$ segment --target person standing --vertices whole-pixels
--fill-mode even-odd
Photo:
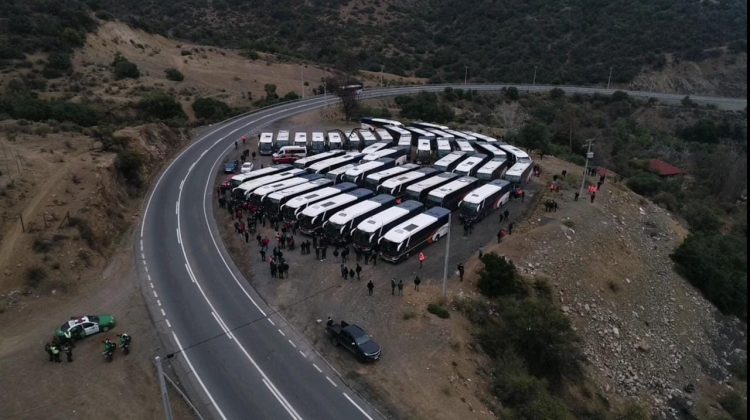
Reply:
[[[457,269],[457,270],[459,274],[459,281],[462,282],[464,277],[464,267],[462,264],[458,264]]]
[[[509,210],[505,209],[503,213],[504,215],[505,220],[508,220],[509,218]]]
[[[404,286],[403,279],[400,279],[397,285],[398,289],[398,292],[399,296],[403,296],[403,288]]]
[[[361,267],[358,262],[356,265],[356,270],[357,280],[359,280],[361,279],[361,275],[362,267]]]
[[[419,276],[415,276],[414,280],[415,290],[417,291],[419,290],[419,286],[421,282],[421,280]]]
[[[419,255],[418,253],[419,266],[420,270],[423,266],[423,264],[426,259],[426,257],[424,253],[420,251]]]
[[[397,284],[394,277],[391,279],[391,283],[392,295],[396,296],[395,295],[395,291]]]
[[[514,228],[514,223],[512,222],[511,221],[508,225],[508,234],[510,235],[512,234],[513,226]]]
[[[50,348],[50,349],[54,362],[61,362],[60,355],[60,350],[57,343],[53,343]]]
[[[579,190],[578,192],[577,190],[574,194],[574,201],[578,201],[580,194]]]
[[[49,362],[53,362],[53,354],[51,348],[52,347],[50,343],[48,342],[47,342],[44,347],[45,352],[48,354],[49,358]],[[395,284],[394,285],[395,287]]]
[[[593,203],[595,199],[596,193],[597,192],[592,191],[590,197],[590,202]]]
[[[271,277],[274,278],[276,277],[276,273],[277,269],[276,264],[273,258],[272,257],[269,263]]]
[[[343,279],[346,280],[347,280],[348,276],[348,268],[342,263],[340,267],[341,274]]]
[[[355,272],[353,268],[352,270],[350,267],[349,272],[349,276],[353,281],[355,277]]]
[[[67,362],[72,362],[73,360],[72,349],[72,345],[69,343],[64,343],[62,347],[62,351],[65,353]]]
[[[368,295],[371,296],[373,295],[374,285],[375,284],[371,281],[373,280],[369,280],[367,284],[368,291]]]

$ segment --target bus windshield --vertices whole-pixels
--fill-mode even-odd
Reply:
[[[381,251],[385,254],[391,255],[393,256],[398,255],[399,249],[401,243],[397,243],[387,240],[383,240],[381,243]]]
[[[460,212],[462,216],[474,216],[479,213],[478,212],[480,207],[480,203],[471,203],[463,202],[460,207]]]
[[[340,224],[334,223],[329,221],[329,222],[325,224],[324,229],[324,233],[330,238],[338,238],[338,236],[342,234],[341,230],[343,226]]]
[[[372,233],[363,231],[359,229],[356,229],[352,236],[354,243],[360,246],[369,246],[370,244]]]

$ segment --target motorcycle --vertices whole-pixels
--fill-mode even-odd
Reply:
[[[105,361],[110,362],[113,360],[113,351],[108,349],[109,350],[105,350],[102,354],[104,355]]]
[[[113,358],[113,355],[117,347],[116,344],[115,344],[110,341],[105,341],[105,349],[103,353],[106,362],[111,362]]]
[[[131,340],[130,336],[126,334],[119,335],[120,337],[120,347],[122,348],[123,352],[125,355],[129,354],[129,348]]]

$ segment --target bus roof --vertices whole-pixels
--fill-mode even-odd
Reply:
[[[418,141],[417,149],[420,150],[431,150],[431,141],[428,139],[424,138],[420,138]]]
[[[373,123],[388,126],[402,127],[403,125],[400,121],[386,119],[380,118],[364,117],[360,119],[360,123]]]
[[[486,160],[486,155],[476,153],[470,156],[461,162],[453,171],[469,171],[475,166],[481,163],[485,158]]]
[[[323,132],[313,132],[312,135],[312,142],[323,142],[325,141],[325,137]]]
[[[291,199],[286,205],[293,208],[296,208],[311,202],[333,196],[347,190],[347,188],[351,189],[356,188],[356,184],[350,183],[341,183],[334,186],[326,187]]]
[[[449,127],[437,124],[426,122],[413,122],[412,125],[413,125],[420,128],[424,128],[435,129],[444,130],[449,129]]]
[[[393,196],[385,194],[381,194],[358,203],[339,211],[329,218],[329,222],[337,224],[345,224],[354,218],[384,205],[395,200]]]
[[[488,183],[477,188],[471,191],[464,197],[463,201],[468,203],[477,204],[485,200],[493,194],[497,192],[502,190],[506,185],[510,185],[509,181],[501,180],[495,180],[495,181]]]
[[[515,157],[516,161],[523,162],[531,162],[531,158],[526,152],[515,146],[507,144],[502,144],[497,147],[503,150]]]
[[[411,132],[407,130],[401,126],[389,126],[385,128],[387,129],[385,130],[398,133],[401,135],[411,135]]]
[[[438,129],[429,129],[427,130],[433,133],[439,138],[449,139],[453,139],[455,136],[446,131],[445,131]]]
[[[496,157],[506,157],[507,153],[503,150],[490,143],[484,142],[475,142],[474,147],[488,154],[490,154]]]
[[[466,132],[470,135],[474,137],[478,140],[488,142],[499,142],[496,138],[479,133],[473,132]]]
[[[294,141],[296,142],[307,141],[307,133],[305,132],[295,132],[295,134]]]
[[[384,177],[395,175],[415,169],[419,168],[419,165],[415,164],[405,164],[403,165],[397,166],[379,171],[371,174],[366,177],[367,180],[379,180]]]
[[[384,165],[394,159],[384,158],[366,162],[355,166],[346,172],[346,175],[353,176],[359,175],[366,171],[374,169]]]
[[[437,148],[440,149],[446,149],[451,150],[451,148],[450,141],[446,139],[438,139],[437,142]]]
[[[374,153],[378,151],[388,147],[389,143],[387,142],[377,142],[375,143],[370,145],[364,148],[361,152],[361,153],[366,154]]]
[[[230,179],[241,183],[248,179],[253,179],[262,176],[268,175],[279,172],[282,170],[291,169],[291,165],[285,164],[281,165],[275,165],[268,167],[256,170],[243,174],[233,175]]]
[[[443,156],[440,160],[436,161],[434,165],[447,165],[459,159],[460,159],[466,155],[466,152],[460,151],[455,151]]]
[[[450,210],[440,207],[434,207],[429,210],[405,221],[390,230],[384,235],[384,239],[396,243],[400,243],[409,238],[413,233],[418,232],[434,223],[438,219],[447,215],[450,214]]]
[[[316,188],[329,185],[332,181],[326,178],[320,178],[315,180],[307,182],[276,191],[275,191],[268,196],[269,199],[279,199],[309,190],[309,189]]]
[[[299,177],[292,177],[268,184],[261,186],[254,190],[252,194],[259,195],[263,196],[275,191],[280,190],[297,185],[302,184],[307,182],[307,180],[303,178]]]
[[[448,172],[444,172],[428,178],[408,187],[407,191],[419,192],[425,189],[454,178],[460,177],[456,174]]]
[[[501,157],[495,157],[482,166],[476,173],[491,174],[500,167],[506,162],[506,159]]]
[[[375,130],[375,131],[380,139],[382,141],[391,142],[393,139],[392,135],[387,130],[382,128],[379,128]]]
[[[435,138],[436,137],[434,133],[429,132],[423,129],[416,127],[407,127],[408,130],[414,134],[415,134],[421,137],[431,138]]]
[[[277,140],[288,140],[289,138],[289,131],[287,130],[279,130],[277,136]]]
[[[361,158],[362,154],[358,152],[350,152],[343,155],[323,160],[315,163],[311,165],[308,169],[315,172],[325,169],[333,164],[337,164],[341,162],[345,162],[352,161],[356,160],[357,158]]]
[[[429,193],[429,197],[443,198],[449,194],[461,189],[468,185],[476,182],[477,178],[465,176],[455,180],[448,183],[433,190]]]
[[[340,142],[342,141],[340,133],[336,132],[329,132],[327,133],[329,141],[330,142]]]
[[[293,165],[296,167],[303,167],[308,166],[316,162],[335,157],[344,154],[344,151],[337,149],[316,154],[307,156],[307,157],[295,160]]]
[[[337,175],[343,173],[356,166],[358,166],[356,164],[352,163],[350,163],[337,168],[331,169],[333,170],[328,171],[326,175]]]
[[[530,162],[518,162],[509,168],[505,175],[506,177],[511,176],[519,176],[523,174],[531,164]]]
[[[383,182],[381,185],[384,188],[394,188],[406,182],[425,176],[425,173],[430,173],[425,171],[425,169],[434,171],[438,171],[431,168],[423,168],[415,171],[407,172],[398,176],[391,178]]]
[[[406,154],[401,148],[385,148],[369,154],[364,157],[365,160],[371,161],[376,160],[381,158],[385,158],[395,154]]]
[[[453,135],[457,139],[459,139],[467,141],[475,141],[477,138],[472,133],[459,131],[457,130],[447,129],[449,130],[443,130],[446,132]]]
[[[265,143],[272,142],[273,140],[273,133],[271,132],[262,132],[260,136],[260,140],[258,141]]]
[[[370,234],[385,225],[415,210],[423,207],[423,204],[418,201],[412,200],[407,200],[396,206],[391,207],[381,212],[375,214],[362,221],[357,225],[357,229]]]
[[[237,187],[236,188],[246,193],[252,191],[261,186],[288,178],[303,174],[306,172],[300,169],[295,168],[274,174],[253,179],[249,181],[244,182]]]
[[[362,138],[363,139],[367,141],[368,140],[377,140],[377,139],[374,133],[368,130],[360,130],[359,132]]]
[[[467,152],[475,152],[475,150],[469,142],[464,140],[456,140],[456,143],[460,151]]]
[[[303,210],[302,215],[314,217],[326,211],[330,208],[334,208],[349,203],[358,199],[358,198],[365,197],[373,193],[369,190],[360,188],[355,190],[333,196],[310,205]]]

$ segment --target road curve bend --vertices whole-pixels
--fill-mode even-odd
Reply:
[[[164,340],[165,353],[177,364],[177,370],[194,403],[204,417],[224,419],[370,419],[383,417],[374,408],[349,388],[310,344],[278,315],[273,313],[234,264],[219,236],[212,209],[213,187],[221,163],[239,136],[285,118],[339,102],[337,98],[329,96],[285,103],[248,114],[209,127],[169,164],[155,183],[147,199],[136,244],[138,267],[156,326]],[[433,85],[365,90],[359,95],[364,99],[415,93],[421,91],[441,91],[448,87],[494,92],[511,85],[528,92],[548,91],[556,86],[484,84]],[[745,109],[747,99],[702,97],[691,96],[698,104],[712,104],[725,109]],[[666,102],[678,102],[685,96],[646,92],[627,92],[637,97],[653,97]],[[589,93],[611,94],[614,90],[580,87],[561,86],[568,93]]]

